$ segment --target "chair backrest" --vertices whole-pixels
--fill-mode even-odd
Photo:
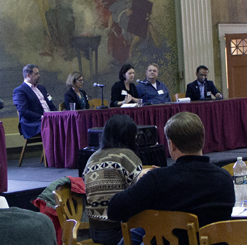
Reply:
[[[64,111],[66,109],[65,106],[65,102],[63,102],[59,104],[59,111]]]
[[[102,105],[102,100],[100,99],[92,99],[88,101],[89,105],[89,109],[96,109],[97,107]],[[104,99],[103,102],[104,105],[107,106],[108,106],[108,101]]]
[[[233,171],[233,167],[235,163],[230,163],[221,167],[225,169],[231,174],[232,177],[234,175]],[[247,165],[247,161],[243,161],[246,163]]]
[[[77,243],[77,234],[80,224],[80,223],[75,220],[71,219],[70,219],[65,222],[63,233],[62,235],[62,239],[63,245],[76,245]]]
[[[233,167],[235,163],[229,163],[231,164],[224,165],[222,168],[226,169],[231,175],[231,176],[235,175],[233,173]]]
[[[121,224],[124,241],[124,245],[132,245],[130,230],[131,228],[142,227],[145,231],[145,235],[143,238],[143,244],[150,244],[150,241],[155,237],[157,245],[163,244],[163,237],[170,242],[170,245],[178,245],[178,239],[173,233],[173,229],[179,229],[186,230],[188,235],[190,245],[198,245],[197,234],[196,234],[199,230],[199,225],[197,216],[193,214],[183,212],[173,211],[164,211],[150,210],[146,210],[130,218],[128,221]]]
[[[65,185],[58,186],[56,190],[52,192],[55,196],[55,200],[57,205],[56,208],[57,213],[60,224],[63,230],[64,221],[68,219],[74,219],[78,221],[81,221],[83,210],[82,194],[78,194],[73,192],[71,192],[69,184],[63,184]]]
[[[62,230],[62,239],[63,245],[101,245],[93,242],[92,239],[82,240],[84,241],[77,242],[78,234],[78,230],[89,230],[89,222],[81,222],[81,218],[83,213],[83,195],[71,192],[69,183],[64,185],[58,186],[53,193],[55,197],[56,204],[56,210],[57,214]]]
[[[200,228],[199,233],[199,235],[200,245],[206,245],[226,242],[228,245],[233,245],[246,244],[246,233],[245,233],[247,229],[247,219],[242,219],[240,220],[232,220],[216,222],[205,226]]]
[[[174,102],[178,101],[176,100],[180,98],[185,98],[185,93],[176,93],[178,94],[174,94],[172,97],[172,101]]]

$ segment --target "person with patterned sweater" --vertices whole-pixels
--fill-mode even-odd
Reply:
[[[113,195],[127,188],[137,182],[137,178],[142,170],[142,163],[138,156],[135,154],[136,148],[135,137],[137,133],[137,126],[133,120],[128,115],[114,115],[106,122],[100,144],[100,149],[93,154],[89,159],[83,173],[83,177],[86,187],[87,205],[86,209],[89,217],[90,229],[90,234],[94,242],[109,245],[117,244],[121,240],[122,235],[120,222],[115,222],[108,219],[107,215],[108,203]]]

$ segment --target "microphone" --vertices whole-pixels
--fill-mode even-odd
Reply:
[[[94,83],[93,86],[96,87],[105,87],[107,85],[96,83]]]
[[[149,82],[145,81],[142,81],[138,79],[135,81],[138,83],[145,84],[145,85]]]

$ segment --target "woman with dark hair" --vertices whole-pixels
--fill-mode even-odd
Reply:
[[[76,103],[76,110],[83,109],[89,109],[88,99],[87,95],[85,91],[81,89],[83,84],[83,76],[81,73],[77,72],[72,72],[68,77],[66,81],[66,86],[70,88],[65,94],[64,97],[64,101],[66,109],[67,110],[71,109],[70,108],[70,103]]]
[[[94,242],[106,245],[114,245],[118,243],[122,237],[121,226],[119,222],[114,222],[108,219],[107,214],[108,204],[112,196],[117,193],[136,183],[138,176],[142,170],[142,163],[135,153],[136,148],[135,139],[137,132],[137,127],[133,119],[126,115],[114,115],[106,122],[100,144],[100,149],[95,152],[89,159],[83,173],[83,177],[86,187],[87,205],[86,210],[89,217],[90,229],[90,234]]]
[[[111,102],[110,106],[112,107],[116,107],[129,103],[137,103],[138,99],[140,97],[137,91],[135,84],[133,83],[134,79],[135,72],[133,66],[129,65],[131,64],[125,64],[121,69],[119,73],[119,77],[120,81],[115,83],[114,84],[111,89]]]

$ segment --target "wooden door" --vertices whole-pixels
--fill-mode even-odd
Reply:
[[[228,89],[229,87],[229,98],[243,97],[247,97],[247,34],[227,34],[225,35],[226,39],[227,59]]]

